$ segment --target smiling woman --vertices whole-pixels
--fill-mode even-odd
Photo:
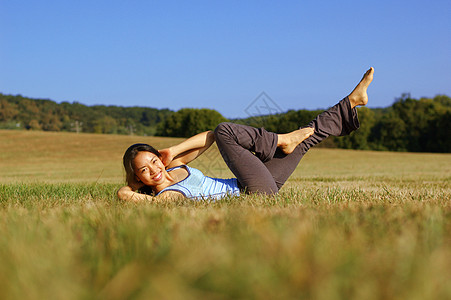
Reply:
[[[213,132],[210,131],[199,134],[176,146],[158,151],[150,145],[144,144],[135,144],[129,147],[124,155],[123,162],[126,173],[127,186],[120,189],[118,194],[121,199],[138,201],[148,199],[148,195],[154,196],[158,199],[176,198],[182,196],[195,199],[200,199],[208,197],[216,198],[220,198],[228,194],[239,194],[238,183],[236,179],[223,179],[206,177],[199,171],[186,165],[197,157],[212,145],[214,141]],[[134,192],[137,189],[138,193]]]
[[[255,128],[248,126],[231,123],[220,123],[214,131],[201,132],[177,145],[158,151],[147,144],[136,144],[129,147],[125,153],[123,161],[127,176],[127,186],[121,188],[118,192],[119,199],[137,201],[161,199],[165,200],[182,196],[193,199],[206,199],[210,198],[219,199],[229,195],[237,195],[241,193],[259,193],[271,195],[277,193],[295,169],[302,158],[309,149],[331,135],[336,136],[346,135],[359,128],[356,106],[361,105],[366,105],[368,101],[367,89],[373,78],[374,69],[370,68],[365,74],[355,89],[346,97],[334,106],[319,115],[305,127],[286,134],[278,134],[267,131],[263,128]],[[194,160],[211,146],[213,142],[217,143],[218,148],[225,162],[236,178],[224,179],[207,177],[200,171],[186,165]]]
[[[145,144],[135,144],[129,147],[124,155],[123,160],[124,167],[126,172],[126,180],[129,185],[137,185],[137,175],[135,175],[135,171],[136,167],[134,166],[135,162],[135,159],[139,159],[136,157],[145,154],[149,155],[153,154],[153,156],[160,157],[161,155],[155,148],[149,145]],[[137,160],[136,164],[138,165],[141,163]]]

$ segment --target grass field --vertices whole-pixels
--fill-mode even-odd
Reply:
[[[279,195],[275,197],[240,196],[213,203],[186,201],[157,204],[153,203],[133,204],[116,201],[115,191],[123,184],[122,153],[133,142],[147,142],[161,148],[180,140],[164,138],[16,131],[0,131],[0,299],[283,299],[451,299],[451,154],[390,153],[328,149],[311,149]],[[209,176],[232,177],[214,147],[193,164]]]

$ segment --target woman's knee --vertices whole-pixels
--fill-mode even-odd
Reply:
[[[266,195],[268,196],[277,194],[279,190],[277,186],[275,184],[273,185],[264,186],[252,187],[246,187],[246,193],[251,194],[255,194]]]
[[[223,122],[219,124],[218,124],[214,131],[214,135],[216,139],[217,140],[223,136],[229,136],[231,132],[231,125],[234,123],[227,122]]]

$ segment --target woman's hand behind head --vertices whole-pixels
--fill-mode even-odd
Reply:
[[[159,150],[159,152],[161,155],[161,157],[160,158],[165,167],[166,167],[171,163],[174,158],[173,154],[171,150],[171,148],[167,148]]]

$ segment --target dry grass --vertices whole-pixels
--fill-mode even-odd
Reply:
[[[142,142],[151,144],[158,148],[167,147],[182,140],[177,138],[146,137],[90,134],[58,133],[0,130],[0,181],[4,183],[15,182],[94,182],[119,183],[123,181],[123,176],[121,162],[122,156],[126,148],[133,143]],[[389,180],[421,180],[430,181],[451,179],[451,156],[446,154],[404,153],[344,150],[334,149],[312,149],[303,159],[300,165],[290,179],[294,181],[300,180],[351,181],[357,179],[366,180],[371,178]],[[199,167],[211,176],[232,176],[215,147],[192,164]]]
[[[304,159],[280,194],[275,197],[240,196],[213,203],[186,200],[172,203],[135,205],[116,201],[115,191],[123,181],[120,159],[124,150],[132,143],[145,141],[160,147],[166,147],[178,139],[15,131],[0,131],[0,299],[228,299],[232,298],[279,299],[451,299],[451,261],[451,155],[375,152],[325,149],[313,149]],[[193,164],[213,176],[230,176],[215,148]]]
[[[128,146],[134,143],[141,142],[154,143],[160,147],[166,147],[178,139],[152,138],[129,136],[63,133],[17,131],[10,131],[0,130],[0,182],[88,182],[117,183],[122,182],[122,175],[121,162],[123,153]]]

